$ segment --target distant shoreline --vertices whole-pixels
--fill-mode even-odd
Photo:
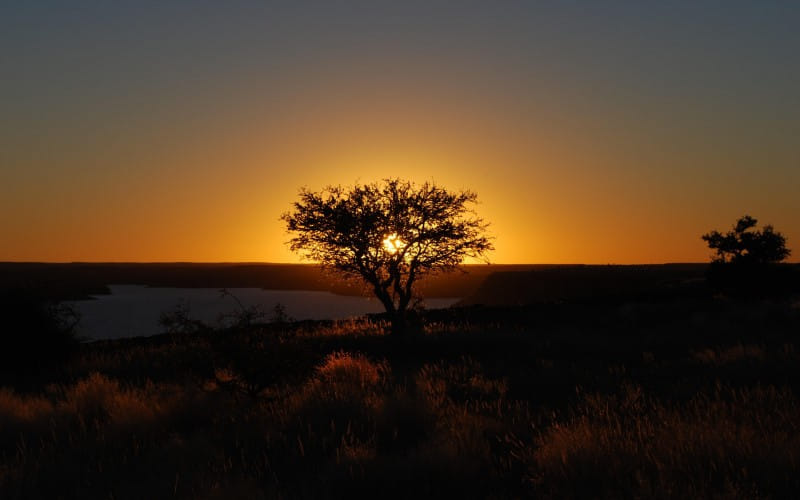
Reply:
[[[297,263],[281,264],[275,263],[66,263],[0,262],[0,289],[33,288],[51,300],[79,300],[109,293],[108,286],[114,284],[129,284],[159,287],[200,288],[256,288],[278,290],[328,291],[340,295],[369,295],[357,281],[348,281],[332,273],[324,272],[317,264]],[[680,272],[688,271],[694,275],[703,270],[707,264],[690,263],[676,264],[628,264],[622,265],[564,264],[469,264],[461,266],[462,271],[428,277],[420,283],[420,293],[426,297],[467,297],[477,292],[489,276],[498,273],[526,273],[539,271],[598,270],[644,270],[667,269]]]

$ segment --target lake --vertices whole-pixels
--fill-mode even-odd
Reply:
[[[239,306],[234,298],[222,295],[218,288],[160,288],[137,285],[110,285],[111,294],[93,296],[93,300],[67,301],[82,315],[77,334],[96,340],[153,335],[164,332],[158,323],[161,313],[174,310],[181,305],[187,306],[191,318],[203,321],[213,326],[217,326],[220,315],[238,310]],[[298,320],[341,319],[384,311],[378,299],[364,297],[339,295],[320,291],[268,290],[256,288],[231,288],[227,290],[246,307],[258,305],[266,314],[265,321],[269,319],[276,304],[284,306],[287,315]],[[458,301],[458,298],[433,298],[425,300],[425,306],[432,309],[448,307]]]

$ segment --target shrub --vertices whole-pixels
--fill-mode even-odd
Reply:
[[[4,381],[14,383],[18,386],[31,384],[43,377],[50,375],[63,364],[73,352],[78,343],[75,330],[79,320],[78,314],[70,307],[54,303],[45,299],[35,291],[26,289],[11,289],[0,294],[0,317],[2,321],[3,329],[0,333],[0,382]]]

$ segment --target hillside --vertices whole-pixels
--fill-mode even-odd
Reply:
[[[524,307],[465,307],[428,313],[424,330],[404,338],[389,337],[379,317],[357,321],[246,325],[235,328],[82,344],[64,361],[26,365],[19,352],[15,372],[0,372],[0,494],[1,498],[442,498],[638,498],[662,496],[677,498],[793,498],[800,489],[796,466],[800,461],[800,362],[798,298],[748,301],[706,296],[610,305],[604,302],[546,303]]]
[[[673,295],[684,296],[688,294],[707,293],[705,279],[707,264],[666,264],[662,265],[588,265],[562,266],[525,270],[501,270],[493,273],[484,280],[475,292],[461,302],[465,305],[481,304],[490,305],[522,305],[546,302],[612,300],[639,300]]]

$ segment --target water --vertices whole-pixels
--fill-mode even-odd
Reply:
[[[160,313],[172,311],[182,304],[188,307],[190,318],[203,321],[213,326],[217,325],[221,314],[234,312],[240,307],[232,297],[223,297],[218,288],[154,288],[138,285],[110,285],[111,294],[94,296],[94,300],[68,301],[81,315],[78,334],[93,339],[108,339],[151,335],[163,333],[163,327],[158,324]],[[269,318],[275,305],[279,303],[284,306],[287,315],[297,320],[312,319],[340,319],[384,311],[378,299],[372,298],[337,295],[329,292],[311,291],[267,290],[256,288],[230,288],[230,292],[246,307],[259,306]],[[458,298],[434,298],[424,301],[427,308],[441,308],[451,306]]]

